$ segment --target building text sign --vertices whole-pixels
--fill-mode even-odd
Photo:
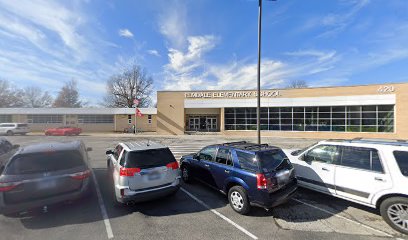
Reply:
[[[185,93],[185,98],[253,98],[257,97],[257,91],[233,91],[223,92],[219,91],[221,92],[189,92]],[[277,97],[281,96],[280,91],[276,90],[276,91],[271,90],[273,91],[261,91],[261,97],[268,97],[272,98],[273,97]]]

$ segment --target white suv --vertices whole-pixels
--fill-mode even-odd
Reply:
[[[0,135],[6,135],[11,136],[15,134],[19,134],[24,135],[28,133],[29,133],[30,130],[29,129],[28,124],[24,123],[0,123]]]
[[[399,140],[363,139],[362,138],[350,140],[330,140],[322,141],[303,149],[294,151],[289,150],[285,150],[295,168],[298,180],[300,186],[348,200],[371,207],[379,209],[384,220],[393,228],[408,235],[408,142]]]

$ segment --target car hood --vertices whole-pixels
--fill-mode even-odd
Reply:
[[[184,155],[181,157],[185,159],[188,158],[193,158],[193,155],[196,153],[192,153],[190,154]]]

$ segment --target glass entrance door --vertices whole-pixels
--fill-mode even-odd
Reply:
[[[206,126],[208,131],[216,131],[217,129],[217,118],[211,117],[207,117],[206,120]]]
[[[200,128],[200,118],[189,118],[189,129],[192,130],[198,131]]]

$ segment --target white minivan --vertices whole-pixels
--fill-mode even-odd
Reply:
[[[28,133],[29,133],[30,129],[29,130],[28,124],[24,123],[0,123],[0,135],[6,135],[11,136],[15,134],[19,134],[24,135]]]
[[[285,152],[294,166],[296,171],[299,185],[304,187],[351,201],[371,207],[379,209],[384,220],[393,228],[408,235],[408,142],[399,140],[365,139],[355,139],[353,140],[329,140],[321,141],[306,148],[299,150],[285,150]]]

